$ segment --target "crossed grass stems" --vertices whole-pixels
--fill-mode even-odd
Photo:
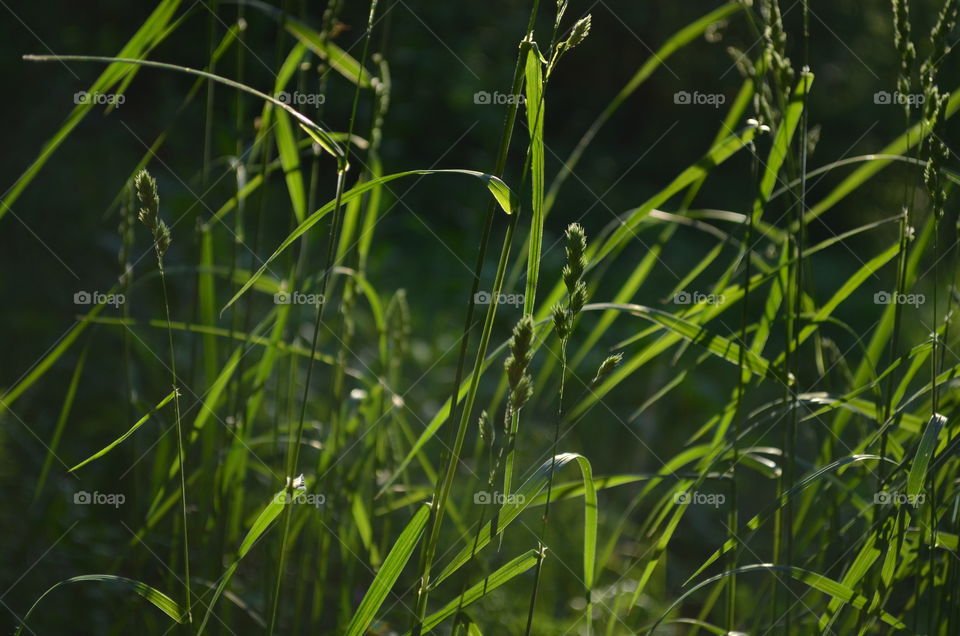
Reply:
[[[617,420],[621,422],[634,436],[636,438],[642,443],[640,444],[644,443],[639,438],[629,427],[629,426],[622,422],[618,416],[617,419]],[[360,441],[362,441],[364,436],[366,435],[366,431],[363,436],[362,436],[354,442],[354,445],[360,443]],[[598,399],[599,402],[604,404],[608,411],[614,412],[613,411],[610,407],[605,404],[607,403],[603,403],[601,399]],[[737,343],[742,347],[743,347],[747,346],[745,342],[741,340]],[[573,426],[571,426],[564,432],[564,436],[570,432],[573,428]],[[332,334],[336,337],[336,334],[331,330],[329,328],[326,324],[327,323],[323,323],[324,325],[331,333]],[[340,344],[344,346],[349,351],[349,349],[343,341],[338,338],[337,338],[340,342]],[[355,358],[359,360],[363,360],[358,356],[356,356],[351,350],[350,352],[353,356],[354,355]],[[750,246],[747,250],[748,255],[750,253],[751,253],[753,248],[751,247]],[[381,419],[383,417],[385,417],[390,413],[386,412],[381,415]],[[551,349],[548,347],[543,347],[543,348],[552,353],[553,353]],[[734,529],[729,529],[728,527],[728,531],[732,534],[734,533]],[[572,377],[576,377],[579,381],[580,380],[579,376],[578,376],[575,374],[573,374]],[[373,426],[369,428],[367,432],[369,432],[369,430],[373,430],[376,428]],[[126,326],[125,324],[126,329],[132,333],[132,330],[130,330],[129,326]],[[597,202],[602,202],[602,197],[601,197],[597,199]],[[679,277],[675,276],[677,275],[671,271],[671,275],[672,273],[679,281]],[[839,364],[840,360],[836,360],[838,361],[834,362],[834,365]],[[661,461],[661,465],[665,464],[664,463],[661,459],[657,457],[658,460]],[[571,172],[574,176],[579,179],[580,178],[575,176],[577,175],[575,173],[571,171]],[[635,233],[632,232],[632,229],[631,231],[636,239],[637,238],[638,238]],[[846,245],[846,243],[843,243],[845,247],[849,250],[850,248],[847,246]],[[248,352],[253,349],[252,345],[247,351]],[[762,164],[762,158],[761,160],[758,156],[757,158],[759,162],[760,161]],[[249,452],[255,456],[256,455],[252,450]],[[736,331],[737,330],[731,330],[735,335]],[[720,323],[723,324],[723,320],[719,320]],[[410,410],[408,406],[407,410],[409,410],[412,412],[413,412],[411,408]],[[655,458],[656,456],[651,450],[651,454],[654,455]],[[546,144],[544,144],[545,147],[549,149],[549,146],[546,146]],[[242,443],[243,443],[243,440],[242,439],[238,440]],[[349,546],[343,545],[348,549],[349,549]],[[589,410],[585,412],[584,415],[585,416],[588,411],[589,413]],[[198,201],[202,201],[202,199],[198,198]],[[223,225],[229,229],[229,227],[224,224]],[[311,362],[312,364],[313,357],[311,357]],[[233,432],[230,428],[231,427],[227,427],[227,428]],[[217,220],[221,222],[222,225],[222,221],[219,219]],[[940,257],[942,258],[946,256],[944,255]],[[535,532],[533,536],[537,536]],[[449,250],[450,249],[447,245],[447,249]],[[246,354],[246,352],[244,352],[244,357]],[[451,409],[451,414],[453,411],[453,409]],[[346,455],[346,453],[344,453],[344,458]],[[251,252],[255,253],[252,249]],[[830,430],[829,426],[828,425],[828,430]],[[398,199],[399,202],[402,199]],[[606,205],[604,202],[604,206],[606,207]],[[421,219],[421,223],[423,223],[423,222]],[[772,425],[771,429],[771,431],[773,427]],[[331,468],[332,470],[333,466],[331,466]],[[566,567],[567,567],[565,563],[564,565]],[[819,422],[819,416],[817,419],[818,419]],[[773,425],[776,426],[776,423]],[[778,178],[779,180],[779,176],[778,174]],[[329,272],[329,268],[327,271]],[[170,430],[172,429],[168,429],[168,431]],[[832,431],[831,429],[831,433],[833,433]],[[337,461],[339,462],[339,458]],[[456,346],[456,342],[455,345],[453,346]],[[615,412],[614,415],[616,416]],[[267,141],[263,142],[266,143],[266,142]],[[596,204],[597,203],[593,204],[596,205]],[[379,218],[384,218],[382,217],[381,217]],[[424,224],[425,226],[427,225],[425,224]],[[249,248],[248,248],[246,249],[251,249]],[[439,362],[439,361],[440,360],[436,361]],[[456,404],[456,402],[453,403]],[[593,406],[589,407],[592,408],[592,407]],[[216,418],[219,419],[219,418],[220,417]],[[850,450],[849,447],[848,450]],[[758,243],[759,245],[759,240]],[[581,418],[583,417],[582,415]],[[265,461],[264,463],[266,464]],[[735,463],[734,466],[736,465]],[[276,476],[275,473],[274,475]],[[788,588],[789,590],[789,585]],[[732,132],[731,130],[730,132]],[[182,216],[181,218],[183,218]],[[668,267],[667,269],[669,269]],[[202,403],[201,401],[200,403]],[[452,423],[451,421],[450,423]],[[752,151],[752,148],[751,149]],[[551,151],[552,153],[552,150]],[[639,160],[638,161],[639,163]],[[609,208],[608,209],[609,211]],[[211,211],[212,213],[212,210]],[[411,211],[412,213],[412,210]],[[659,258],[658,259],[659,261]],[[162,360],[161,361],[162,363]],[[369,371],[369,368],[368,369]],[[419,383],[419,380],[418,381]],[[582,383],[582,380],[581,381]],[[452,417],[451,418],[452,420]],[[379,420],[378,421],[379,423]],[[841,441],[842,443],[842,440]],[[441,442],[442,444],[442,441]]]

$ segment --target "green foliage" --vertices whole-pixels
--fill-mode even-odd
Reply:
[[[193,84],[154,143],[122,159],[126,186],[104,179],[89,186],[115,203],[108,240],[119,282],[87,302],[2,393],[29,502],[13,507],[73,555],[52,586],[26,565],[10,608],[18,633],[48,631],[58,617],[38,612],[71,583],[71,628],[99,633],[960,633],[957,157],[949,141],[960,97],[948,68],[960,2],[884,7],[890,75],[875,90],[896,89],[903,117],[854,142],[870,147],[819,161],[849,146],[829,120],[837,70],[816,57],[826,39],[805,0],[794,15],[777,0],[726,3],[658,35],[659,46],[609,59],[622,47],[608,14],[558,0],[547,23],[532,2],[526,28],[471,36],[432,31],[429,11],[467,13],[478,9],[329,2],[321,12],[253,0],[210,4],[205,12],[163,0],[115,56],[24,55],[44,77],[101,63],[90,94],[135,95],[147,73]],[[392,124],[411,108],[407,83],[393,84],[391,57],[421,59],[417,42],[391,43],[389,21],[414,19],[469,67],[484,51],[462,54],[459,45],[494,36],[514,60],[513,84],[472,100],[478,113],[499,110],[496,161],[420,163],[416,148],[446,138],[440,118],[430,130]],[[684,102],[704,87],[687,86],[664,105],[672,68],[711,59],[698,48],[725,37],[737,59],[720,78],[738,92],[710,94],[711,107]],[[93,105],[78,102],[0,204],[0,221],[28,188],[39,189],[42,168],[81,128]],[[207,41],[186,51],[202,68],[162,61],[175,57],[165,40],[193,37],[203,15]],[[587,75],[622,78],[605,96],[583,89]],[[662,119],[685,121],[661,142],[642,145]],[[182,180],[164,159],[190,154],[196,174]],[[159,613],[103,597],[100,587],[145,600]],[[430,86],[460,82],[456,60]],[[94,505],[107,494],[123,523]],[[55,549],[28,536],[26,555]],[[203,134],[176,118],[193,113]],[[133,232],[133,209],[150,235]]]

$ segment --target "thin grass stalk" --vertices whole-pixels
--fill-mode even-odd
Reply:
[[[187,623],[192,623],[190,577],[189,540],[187,517],[185,466],[185,460],[179,399],[179,383],[176,368],[176,353],[173,342],[173,334],[163,257],[170,244],[170,231],[159,217],[159,200],[156,181],[146,171],[142,171],[137,177],[135,182],[141,208],[140,219],[152,232],[154,250],[157,260],[167,327],[166,331],[170,362],[170,369],[174,399],[175,421],[177,436],[177,448],[179,468],[180,494],[183,538],[184,579],[186,602],[185,606]]]
[[[546,500],[539,543],[540,547],[537,558],[526,626],[526,635],[530,636],[545,554],[550,508],[556,469],[556,460],[560,435],[560,424],[563,418],[563,402],[567,368],[567,345],[579,313],[586,301],[586,287],[582,280],[584,270],[586,266],[585,254],[587,245],[585,232],[579,224],[573,223],[566,230],[566,264],[562,272],[562,277],[567,289],[566,306],[556,305],[553,311],[554,330],[560,339],[561,357],[561,372],[557,416],[555,422],[553,443],[551,449],[551,468],[548,479]],[[601,366],[592,384],[596,386],[604,377],[609,375],[621,359],[617,356],[610,356]],[[588,636],[592,631],[592,589],[586,589],[587,600],[585,614]]]
[[[327,249],[327,260],[322,277],[320,302],[316,310],[312,337],[310,362],[308,362],[297,427],[297,432],[293,449],[288,457],[286,490],[288,498],[292,499],[294,488],[294,478],[298,466],[314,359],[318,345],[320,329],[326,304],[330,277],[333,269],[336,246],[339,230],[346,173],[349,168],[348,156],[338,157],[336,192],[332,220]],[[292,504],[285,508],[279,560],[268,633],[273,636],[276,623],[282,585],[284,558],[286,553],[292,515]],[[367,31],[365,35],[363,53],[360,63],[360,73],[364,67],[377,4],[377,0],[371,0]],[[347,137],[348,143],[345,153],[349,153],[349,140],[353,135],[361,85],[358,77],[356,83]]]
[[[488,308],[474,367],[471,383],[464,401],[464,406],[456,436],[450,429],[448,449],[443,475],[436,485],[428,523],[429,531],[421,553],[420,584],[412,636],[421,636],[426,613],[431,570],[444,514],[444,510],[460,455],[466,430],[479,382],[480,371],[486,354],[497,304],[492,302]],[[470,333],[472,329],[476,295],[479,290],[480,279],[496,210],[495,204],[490,202],[478,253],[461,342],[447,421],[448,429],[456,418],[459,389],[462,379]],[[516,100],[512,100],[508,107],[494,174],[499,177],[504,173],[518,107]],[[495,281],[491,295],[498,294],[502,286],[517,218],[518,210],[510,217],[502,247]],[[515,68],[511,94],[518,94],[522,86],[526,47],[521,45]],[[534,0],[529,20],[527,32],[531,33],[540,0]]]

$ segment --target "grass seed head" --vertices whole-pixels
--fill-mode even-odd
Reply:
[[[510,344],[510,354],[505,363],[505,369],[511,390],[510,407],[514,410],[520,410],[532,394],[532,383],[527,371],[532,355],[533,327],[533,319],[529,316],[524,316],[514,328]]]
[[[588,35],[591,27],[591,20],[592,16],[589,13],[588,15],[576,22],[572,30],[571,35],[566,42],[566,49],[572,49],[584,41]]]
[[[478,421],[478,425],[481,439],[487,447],[492,447],[495,440],[495,431],[486,410],[483,410],[480,415]]]
[[[138,218],[142,222],[152,231],[156,229],[159,204],[159,198],[156,180],[144,169],[139,172],[135,178],[135,185],[137,196],[140,206]]]
[[[152,232],[156,253],[160,260],[171,244],[171,234],[169,228],[159,217],[159,198],[156,180],[144,169],[135,176],[135,187],[140,207],[138,218]]]
[[[567,338],[569,334],[569,316],[566,310],[559,303],[553,306],[552,315],[555,330],[559,338],[562,340]]]
[[[586,235],[583,227],[576,223],[569,225],[566,231],[566,259],[567,263],[563,270],[563,278],[569,293],[572,293],[576,283],[582,277],[585,267]]]
[[[601,383],[618,367],[622,360],[622,353],[617,353],[607,357],[601,364],[594,379],[591,381],[591,387],[597,386]]]
[[[587,289],[585,284],[582,280],[578,280],[573,291],[570,295],[570,312],[575,316],[581,311],[586,302],[587,296]]]

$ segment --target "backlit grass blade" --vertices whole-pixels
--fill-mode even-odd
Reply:
[[[501,506],[496,516],[496,527],[494,531],[493,522],[487,522],[475,537],[466,538],[466,544],[441,572],[431,584],[435,587],[469,561],[472,557],[489,544],[493,538],[502,534],[507,526],[524,510],[530,506],[540,492],[545,488],[550,476],[551,470],[559,470],[568,463],[574,460],[578,461],[585,490],[584,509],[584,579],[588,592],[592,585],[595,566],[597,527],[597,500],[590,462],[583,456],[573,453],[563,453],[552,459],[547,459],[515,492],[516,497],[511,501]]]
[[[200,258],[201,268],[197,275],[198,297],[198,305],[201,322],[211,327],[215,327],[217,318],[216,307],[216,287],[213,269],[215,261],[213,236],[209,229],[200,231]],[[219,357],[216,337],[209,333],[203,335],[203,362],[206,381],[208,385],[213,383],[218,374],[217,367]]]
[[[460,596],[451,601],[440,610],[426,618],[423,627],[425,633],[430,631],[459,610],[470,605],[506,583],[527,571],[536,564],[538,557],[538,550],[531,550],[507,563],[496,571],[468,589]]]
[[[633,304],[593,303],[584,308],[611,309],[628,312],[651,321],[706,349],[715,355],[735,365],[738,364],[741,346],[729,339],[712,333],[703,327],[678,317],[668,312],[641,305]],[[779,377],[782,382],[790,383],[789,379],[784,373],[776,371],[768,360],[748,349],[744,351],[744,369],[762,378],[772,374]]]
[[[357,83],[364,88],[369,88],[371,84],[371,77],[367,69],[361,67],[359,62],[340,47],[328,38],[324,38],[305,24],[288,18],[285,26],[288,31],[302,42],[312,51],[320,57],[328,61],[332,67],[344,77],[353,83]]]
[[[923,489],[928,467],[938,444],[939,436],[947,421],[945,416],[935,413],[931,417],[925,428],[912,463],[907,482],[907,495],[913,497],[919,495]]]
[[[391,589],[410,558],[423,533],[429,514],[429,506],[423,505],[417,512],[397,539],[371,584],[345,632],[346,636],[359,636],[365,634]]]
[[[815,323],[823,321],[830,317],[835,309],[867,281],[877,276],[877,271],[899,253],[899,243],[895,243],[888,248],[862,265],[856,272],[849,276],[840,288],[836,291],[832,297],[817,310],[811,319],[811,323]],[[817,324],[808,324],[802,328],[798,336],[798,343],[803,343],[820,328]],[[775,360],[773,364],[778,365],[782,364],[785,356],[782,352]]]
[[[765,563],[744,566],[718,574],[698,584],[677,598],[671,605],[649,629],[646,634],[653,634],[656,628],[664,618],[690,596],[701,589],[730,576],[759,572],[769,572],[775,576],[779,573],[786,574],[810,587],[859,610],[867,607],[869,601],[848,587],[834,580],[812,571],[797,567]],[[906,625],[890,614],[881,610],[878,614],[882,621],[896,629],[906,629]]]
[[[637,207],[627,211],[621,224],[608,238],[600,243],[591,243],[587,250],[588,271],[596,267],[613,253],[625,247],[636,235],[636,230],[652,210],[662,205],[689,186],[703,179],[715,168],[752,142],[756,134],[756,127],[748,127],[738,133],[730,135],[712,147],[707,153],[677,176],[671,183]],[[536,316],[538,320],[546,318],[551,308],[560,301],[565,291],[561,280],[557,282],[549,294],[542,302]]]
[[[804,214],[804,223],[809,223],[829,210],[842,200],[855,191],[885,167],[891,163],[891,159],[881,159],[864,164],[859,167],[832,190],[819,202]],[[924,140],[931,132],[930,127],[923,122],[919,122],[875,154],[880,155],[901,155],[906,153]],[[945,119],[950,119],[960,107],[960,88],[950,94],[944,115]]]
[[[795,133],[801,117],[814,77],[812,73],[802,73],[795,89],[791,95],[785,115],[775,134],[773,143],[763,169],[763,175],[760,182],[758,195],[755,199],[753,211],[754,220],[758,220],[779,179],[780,172],[789,154]]]
[[[278,110],[275,114],[276,124],[274,130],[276,142],[294,214],[298,223],[302,223],[306,215],[306,195],[300,165],[299,152],[288,114]]]
[[[414,175],[463,174],[475,177],[483,181],[502,209],[509,214],[515,209],[516,198],[504,182],[495,176],[477,171],[454,169],[439,170],[423,169],[390,174],[370,181],[366,181],[343,193],[339,203],[344,204],[378,186],[394,180]],[[221,314],[249,289],[267,269],[269,265],[301,236],[333,210],[337,203],[334,199],[309,216],[293,230],[272,254],[221,310]]]
[[[540,258],[542,247],[544,215],[544,142],[543,137],[545,101],[542,63],[536,43],[531,42],[527,50],[527,58],[525,64],[525,101],[530,139],[530,157],[532,192],[532,211],[530,228],[526,283],[524,302],[524,315],[531,315],[534,309],[540,266]]]
[[[70,472],[75,471],[89,463],[104,456],[121,443],[128,438],[150,419],[154,412],[158,411],[176,397],[177,393],[176,389],[172,391],[155,406],[153,410],[145,415],[140,419],[126,432],[104,448],[81,462],[70,469]]]
[[[49,594],[61,586],[75,583],[90,582],[99,582],[110,583],[122,586],[132,591],[162,611],[178,623],[184,623],[185,612],[173,599],[153,587],[139,581],[123,577],[101,574],[73,577],[56,583],[43,593],[23,617],[23,621],[14,632],[15,636],[19,636],[25,626],[30,633],[35,633],[27,624],[28,619],[43,599]]]
[[[323,139],[322,146],[339,159],[345,158],[345,152],[325,129],[292,107],[277,98],[242,83],[205,71],[168,63],[147,60],[117,57],[72,55],[24,55],[23,60],[38,62],[87,62],[141,66],[161,69],[204,78],[252,95],[270,103],[286,111],[317,139]]]

